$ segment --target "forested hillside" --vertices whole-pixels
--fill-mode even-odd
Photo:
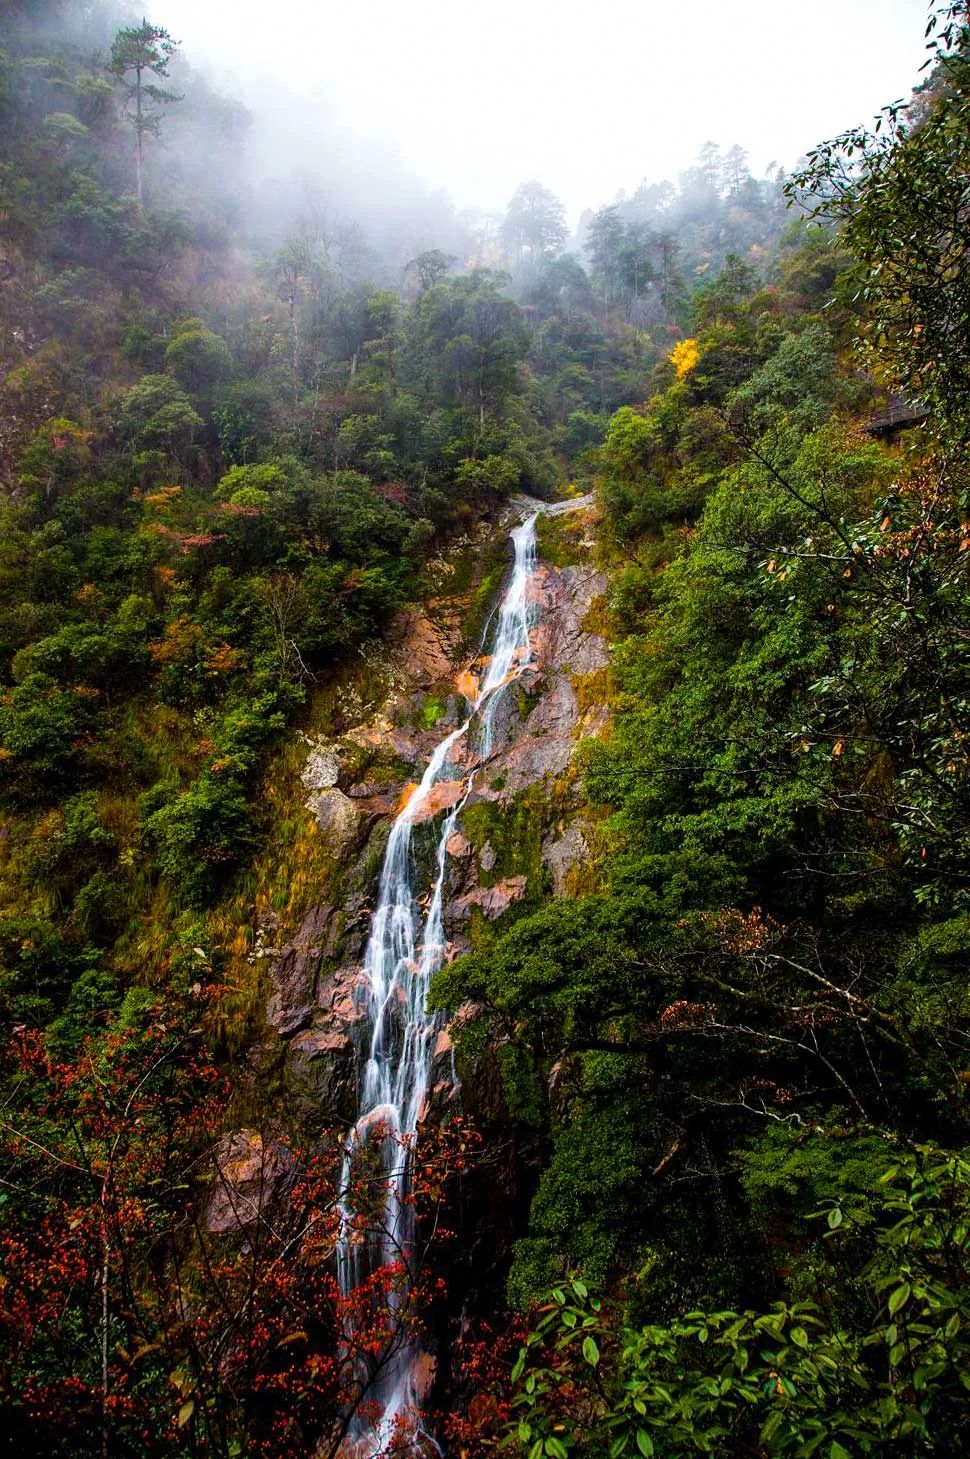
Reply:
[[[645,183],[569,227],[563,205],[537,181],[523,182],[500,220],[474,219],[395,172],[396,223],[335,168],[290,189],[252,171],[261,120],[245,94],[221,95],[163,27],[111,6],[26,0],[5,10],[0,31],[0,981],[4,1095],[0,1129],[0,1434],[12,1453],[46,1456],[483,1456],[946,1456],[963,1452],[970,1377],[968,1090],[968,311],[970,24],[963,3],[930,18],[930,65],[908,103],[756,181],[740,148],[709,145],[678,183]],[[479,711],[509,525],[538,510],[539,560],[526,635],[497,688],[513,697],[485,789],[451,779],[426,818],[440,827],[447,951],[431,984],[432,1030],[452,1069],[411,1130],[379,1129],[372,1149],[353,1154],[345,1054],[361,1033],[343,963],[359,968],[387,840],[438,744]],[[404,1183],[420,1240],[350,1286],[337,1270],[355,1219],[358,1245],[386,1219],[381,1143],[397,1140],[415,1162]],[[362,1439],[376,1382],[411,1347],[431,1359],[420,1411]],[[353,1036],[318,1022],[326,988]],[[475,856],[480,882],[445,868]]]
[[[841,225],[783,245],[767,276],[734,259],[691,299],[692,324],[647,404],[614,414],[599,458],[603,554],[611,564],[613,735],[586,755],[587,788],[598,814],[601,884],[596,894],[530,916],[439,978],[437,995],[448,1007],[475,998],[517,1049],[510,1105],[522,1123],[541,1131],[544,1154],[527,1237],[518,1244],[509,1295],[544,1314],[514,1366],[512,1412],[523,1453],[907,1454],[959,1452],[966,1440],[966,1323],[967,593],[965,355],[963,180],[949,148],[965,149],[968,30],[958,9],[931,36],[937,63],[911,110],[890,109],[874,132],[851,133],[816,150],[787,193],[820,222]],[[872,409],[874,385],[896,393],[896,412]]]

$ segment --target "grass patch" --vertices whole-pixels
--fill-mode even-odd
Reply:
[[[419,713],[418,721],[421,728],[427,731],[432,730],[444,715],[447,707],[444,696],[439,693],[433,693],[428,695]]]

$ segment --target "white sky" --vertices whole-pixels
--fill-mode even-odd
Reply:
[[[428,184],[445,186],[459,204],[501,210],[519,182],[536,177],[565,200],[573,220],[581,208],[610,202],[618,189],[670,177],[691,163],[704,140],[745,146],[757,176],[774,160],[790,167],[813,143],[871,115],[884,103],[909,93],[922,63],[925,0],[622,0],[272,0],[155,0],[151,16],[182,42],[189,62],[209,64],[223,83],[231,75],[242,100],[258,113],[260,74],[320,103],[343,128],[393,143],[405,164]]]

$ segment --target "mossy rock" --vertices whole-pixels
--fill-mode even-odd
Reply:
[[[541,561],[558,568],[589,565],[590,556],[587,541],[589,529],[585,513],[578,511],[552,516],[544,513],[539,516],[537,523],[537,536],[538,554]]]
[[[495,858],[492,866],[481,871],[480,884],[490,886],[509,876],[525,875],[527,885],[526,899],[533,898],[543,889],[544,869],[542,861],[542,843],[549,806],[548,797],[542,782],[524,789],[509,802],[479,801],[465,808],[461,817],[461,826],[479,857],[486,846],[490,846]]]
[[[425,700],[417,714],[417,725],[425,731],[431,731],[445,715],[448,707],[448,700],[441,692],[427,694]]]

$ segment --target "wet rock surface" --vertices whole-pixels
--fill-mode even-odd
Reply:
[[[388,641],[347,689],[339,712],[329,718],[332,738],[309,737],[301,776],[307,810],[317,822],[333,872],[325,868],[319,900],[294,933],[267,916],[253,958],[264,958],[271,986],[267,1014],[277,1066],[283,1070],[287,1118],[303,1139],[350,1128],[359,1112],[356,1083],[363,1041],[370,1038],[363,958],[390,826],[444,735],[462,725],[488,666],[463,639],[470,594],[462,602],[436,602],[400,613]],[[583,816],[580,790],[570,769],[581,737],[598,732],[605,721],[593,684],[583,680],[604,670],[608,658],[593,610],[605,587],[603,576],[585,561],[569,566],[540,565],[531,583],[537,623],[530,636],[531,660],[497,701],[491,754],[480,764],[472,735],[438,785],[414,836],[420,854],[431,856],[447,810],[461,806],[444,849],[446,867],[444,921],[446,962],[478,945],[492,923],[517,917],[547,895],[575,896],[591,852],[593,827]],[[451,1274],[457,1292],[492,1279],[497,1251],[509,1245],[517,1175],[503,1144],[505,1034],[474,1027],[485,1011],[467,1003],[437,1035],[418,1121],[439,1122],[457,1102],[480,1129],[500,1133],[487,1174],[469,1178],[462,1199],[473,1202],[476,1214],[458,1267]],[[207,1214],[215,1231],[239,1228],[241,1212],[260,1210],[259,1202],[285,1198],[293,1160],[285,1145],[241,1130],[227,1139]],[[571,1087],[567,1069],[554,1070],[549,1098],[566,1102]],[[341,1446],[343,1459],[373,1454],[373,1437]],[[403,1451],[417,1458],[441,1452],[419,1435]],[[447,1384],[446,1362],[436,1381],[432,1365],[426,1386]]]
[[[395,1459],[441,1459],[442,1449],[429,1437],[421,1434],[411,1435],[401,1434],[395,1441],[394,1453]],[[335,1459],[377,1459],[373,1437],[352,1438],[347,1436],[341,1443],[336,1452]],[[432,1370],[426,1386],[430,1388],[434,1375]]]
[[[355,1107],[355,1074],[356,1062],[354,1041],[340,1030],[324,1022],[299,1032],[288,1046],[285,1065],[287,1082],[291,1092],[304,1106],[304,1122],[310,1130],[332,1126],[344,1127],[352,1121]]]
[[[596,599],[605,591],[605,577],[591,567],[539,567],[535,592],[538,623],[532,635],[533,660],[498,707],[495,722],[495,749],[474,786],[470,802],[494,799],[508,801],[520,790],[546,777],[560,776],[571,762],[576,746],[579,705],[573,678],[596,672],[608,664],[604,639],[582,625]]]
[[[272,987],[267,1015],[272,1030],[288,1043],[284,1067],[289,1088],[325,1121],[351,1109],[354,1062],[365,1006],[360,968],[387,829],[412,792],[441,738],[463,722],[488,664],[468,657],[463,638],[463,602],[443,600],[404,610],[392,626],[381,667],[387,696],[379,707],[331,741],[310,737],[302,777],[309,808],[341,873],[330,898],[340,909],[316,908],[271,964]],[[557,566],[540,563],[532,585],[536,624],[531,636],[531,661],[496,702],[492,750],[486,762],[477,764],[472,743],[461,740],[453,777],[438,782],[419,819],[423,822],[464,801],[448,844],[445,920],[449,959],[469,949],[479,923],[495,920],[536,893],[573,894],[573,872],[589,855],[588,828],[576,822],[576,795],[565,778],[581,737],[603,727],[603,713],[581,713],[577,689],[584,676],[599,672],[608,664],[604,639],[590,627],[591,610],[605,590],[605,577],[589,564]],[[534,817],[542,887],[532,885],[535,871],[509,864],[508,837],[472,833],[473,816],[513,816],[523,794],[529,794],[529,817]]]

